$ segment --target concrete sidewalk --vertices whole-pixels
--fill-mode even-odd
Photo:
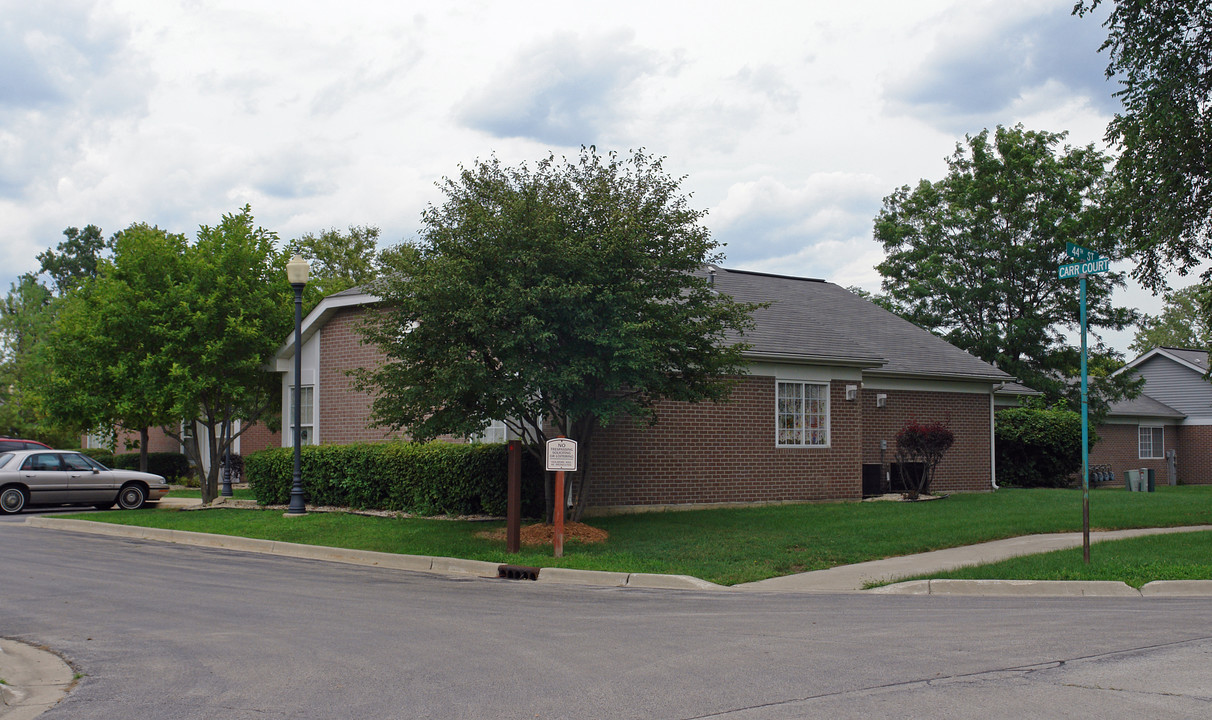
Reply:
[[[820,592],[829,593],[862,591],[866,583],[886,582],[908,577],[994,562],[1018,556],[1035,554],[1083,546],[1082,532],[1024,536],[919,554],[895,557],[775,578],[733,586],[737,590],[777,592]],[[1153,528],[1091,532],[1091,543],[1150,535],[1212,530],[1212,525],[1165,528]],[[1039,582],[1003,581],[974,581],[983,583],[985,590],[976,594],[989,594],[989,583],[1006,583],[1004,589],[1008,591],[1018,588],[1020,592],[1009,592],[1005,594],[1037,594],[1027,590],[1029,586],[1041,587]],[[1141,593],[1121,583],[1113,583],[1137,594]],[[1212,597],[1212,579],[1208,583],[1207,592]],[[1067,591],[1061,594],[1086,594]],[[1121,594],[1117,587],[1112,594]]]
[[[19,641],[0,638],[0,698],[0,717],[4,720],[30,720],[59,702],[73,686],[75,680],[72,668],[58,656],[51,652]]]

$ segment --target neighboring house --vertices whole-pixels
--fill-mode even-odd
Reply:
[[[994,488],[992,435],[995,394],[1015,378],[835,284],[817,280],[714,268],[714,288],[746,302],[772,302],[754,314],[755,326],[743,339],[750,344],[748,374],[740,377],[728,403],[660,402],[655,427],[627,419],[601,429],[594,438],[590,505],[598,512],[646,507],[857,499],[863,495],[865,475],[869,493],[886,489],[890,463],[895,462],[896,434],[911,420],[948,422],[957,440],[938,468],[934,489],[942,491],[979,491]],[[370,426],[370,396],[352,388],[348,370],[379,365],[384,358],[376,346],[364,343],[357,327],[379,300],[355,288],[326,298],[304,320],[301,365],[303,439],[312,444],[387,440],[399,436]],[[291,418],[294,350],[293,335],[276,353],[276,368],[283,376],[283,418]],[[290,431],[282,433],[283,444],[291,443]]]
[[[1017,382],[1008,382],[996,388],[994,403],[997,410],[1018,407],[1022,407],[1028,398],[1042,396],[1043,393]]]
[[[1167,453],[1175,451],[1178,482],[1186,484],[1212,484],[1212,383],[1205,377],[1209,369],[1207,352],[1203,350],[1160,347],[1144,353],[1117,372],[1132,372],[1145,380],[1142,392],[1137,398],[1113,404],[1106,420],[1096,429],[1098,441],[1092,449],[1089,461],[1091,465],[1110,465],[1118,484],[1123,484],[1125,470],[1144,468],[1155,469],[1156,483],[1167,483]]]
[[[249,428],[233,441],[232,453],[243,455],[282,445],[281,433],[269,430],[264,424],[259,423]],[[148,452],[165,452],[184,453],[186,449],[183,443],[169,436],[160,427],[151,427],[148,433]],[[118,432],[113,440],[115,453],[138,453],[139,432]],[[194,428],[194,433],[184,432],[183,437],[186,442],[194,442],[196,437],[202,444],[204,469],[209,469],[209,454],[206,450],[206,441],[205,428],[199,425]],[[110,438],[92,434],[82,436],[81,447],[110,449]],[[239,427],[237,420],[237,432]]]

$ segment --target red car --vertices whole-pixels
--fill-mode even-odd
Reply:
[[[38,441],[30,440],[7,438],[0,438],[0,452],[5,452],[19,450],[32,450],[51,449],[50,446]]]

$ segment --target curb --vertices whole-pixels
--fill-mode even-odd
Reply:
[[[502,563],[345,549],[186,531],[123,525],[44,516],[31,516],[24,523],[36,527],[173,543],[418,572],[491,578],[504,577]],[[1138,590],[1121,582],[1109,581],[937,580],[908,581],[867,590],[829,591],[846,594],[1055,597],[1212,597],[1212,580],[1153,581]],[[648,573],[627,573],[551,567],[538,569],[536,583],[654,589],[713,591],[761,591],[777,593],[821,594],[822,590],[806,588],[760,589],[723,586],[691,576]]]
[[[26,517],[25,524],[35,527],[231,550],[410,571],[489,578],[500,578],[502,564],[493,562],[345,549],[186,531],[123,525],[45,516]],[[557,568],[542,568],[535,579],[541,583],[660,589],[706,590],[725,590],[729,588],[686,575],[666,575],[647,573],[625,573]]]
[[[31,720],[60,702],[75,684],[73,670],[63,659],[51,652],[20,641],[0,638],[0,676],[5,680],[0,686],[0,716],[7,720]]]
[[[1141,597],[1142,593],[1123,582],[1113,581],[1052,581],[996,580],[935,579],[910,581],[873,589],[867,592],[875,594],[914,595],[1010,596],[1027,597],[1078,597],[1087,596],[1110,597]]]

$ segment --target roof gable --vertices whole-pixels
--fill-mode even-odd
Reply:
[[[1176,363],[1201,374],[1207,374],[1209,370],[1208,353],[1204,350],[1185,348],[1156,347],[1137,357],[1118,370],[1116,374],[1137,368],[1142,365],[1159,358],[1165,360]]]

